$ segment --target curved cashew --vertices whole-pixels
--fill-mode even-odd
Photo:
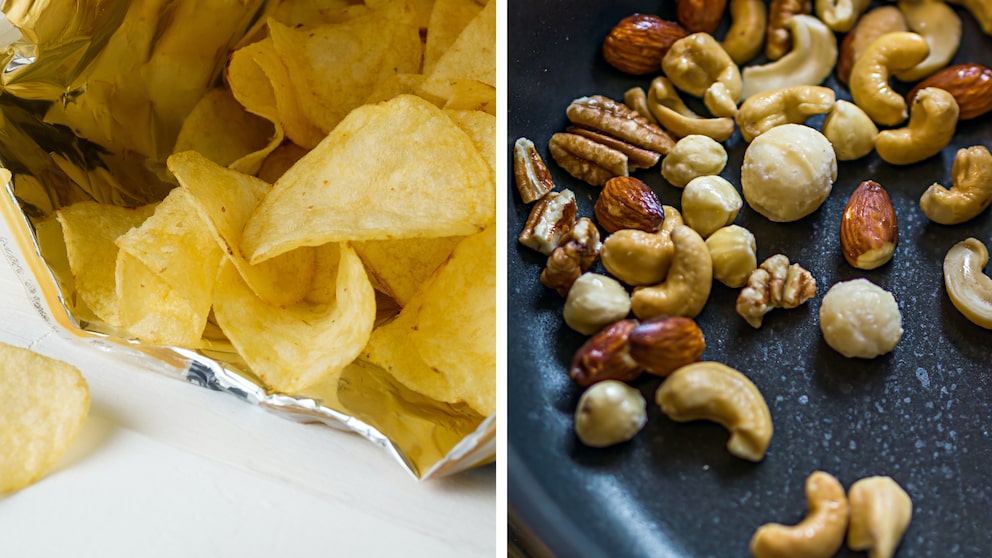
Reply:
[[[658,123],[654,116],[648,108],[647,99],[647,94],[643,88],[639,87],[633,87],[624,93],[623,101],[625,105],[645,118],[650,122],[657,125]]]
[[[787,53],[793,45],[793,38],[789,28],[789,21],[796,15],[812,13],[812,0],[770,0],[766,37],[765,54],[769,60],[777,60]]]
[[[949,63],[957,51],[961,41],[962,32],[961,21],[953,9],[948,6],[941,0],[899,0],[898,7],[905,17],[910,30],[924,37],[930,47],[930,53],[924,60],[912,68],[895,74],[897,78],[903,81],[917,81],[931,74]]]
[[[713,115],[719,117],[736,115],[742,85],[740,72],[736,64],[713,36],[707,33],[694,33],[676,41],[662,59],[662,69],[674,85],[682,91],[704,99],[704,104]]]
[[[695,317],[700,313],[708,300],[712,284],[712,263],[704,241],[698,233],[688,226],[680,225],[671,230],[671,240],[674,245],[673,259],[665,281],[657,285],[635,288],[631,298],[632,312],[640,319],[644,320],[664,315],[675,315],[689,317]]]
[[[847,32],[854,26],[860,16],[869,6],[871,0],[816,0],[815,9],[817,15],[831,30],[839,32]]]
[[[848,495],[850,510],[850,518],[847,543],[851,550],[868,550],[868,558],[891,558],[895,551],[912,518],[912,501],[906,492],[892,479],[886,476],[877,476],[860,479],[850,487]]]
[[[822,127],[822,133],[833,145],[837,159],[844,161],[857,159],[867,155],[873,150],[876,138],[879,132],[877,127],[868,115],[855,104],[839,99],[832,107],[824,120]]]
[[[656,393],[656,402],[667,416],[678,423],[699,420],[710,420],[723,426],[731,433],[726,447],[732,455],[749,461],[758,462],[762,460],[772,437],[773,427],[771,416],[764,398],[755,385],[742,373],[718,362],[702,361],[683,366],[674,371],[661,385]]]
[[[669,271],[674,253],[674,247],[670,236],[672,228],[684,224],[681,215],[673,206],[663,205],[665,218],[659,231],[654,234],[634,229],[624,229],[616,231],[604,240],[600,253],[600,259],[605,269],[615,277],[629,285],[654,285],[664,280]]]
[[[811,116],[828,112],[835,103],[835,92],[830,88],[811,85],[798,85],[768,91],[752,95],[742,104],[737,113],[736,120],[745,141],[749,142],[759,135],[776,126],[790,123],[801,124]]]
[[[756,558],[829,558],[837,552],[843,543],[849,515],[849,506],[844,489],[840,482],[830,474],[820,471],[815,471],[806,479],[805,488],[808,506],[808,513],[805,519],[795,526],[787,526],[775,523],[765,524],[756,531],[751,540],[750,549],[752,555]]]
[[[738,65],[743,65],[753,59],[760,53],[763,46],[767,25],[767,8],[762,0],[730,0],[729,7],[732,22],[726,34],[722,43],[723,48]]]
[[[824,81],[832,71],[838,55],[837,44],[834,33],[816,17],[805,15],[795,15],[789,22],[793,40],[793,48],[789,53],[776,61],[763,65],[745,68],[742,73],[743,80],[741,97],[744,99],[761,92],[797,85],[817,85]]]
[[[904,98],[889,86],[888,81],[891,73],[907,70],[922,62],[929,54],[929,47],[923,36],[910,32],[894,32],[883,35],[871,43],[854,62],[849,81],[850,90],[854,102],[878,124],[888,126],[898,125],[907,118],[907,107]]]
[[[992,203],[992,155],[986,147],[980,145],[958,150],[952,168],[952,188],[948,189],[937,183],[933,184],[925,191],[920,200],[920,206],[926,216],[932,221],[946,225],[963,223],[975,217]]]
[[[683,102],[674,86],[667,78],[660,76],[653,80],[648,92],[648,108],[660,125],[673,134],[681,138],[693,134],[705,135],[719,142],[724,141],[732,135],[735,129],[735,122],[731,117],[708,118],[701,117],[695,113]]]
[[[992,4],[986,0],[947,0],[951,3],[961,5],[971,12],[981,27],[984,33],[992,35]]]
[[[875,149],[882,159],[892,164],[901,165],[911,164],[928,158],[938,153],[948,145],[954,134],[959,116],[959,107],[953,95],[942,89],[928,87],[921,90],[914,99],[909,121],[906,127],[898,129],[881,131],[876,138]]]
[[[837,76],[839,81],[848,84],[854,61],[858,58],[867,46],[886,33],[909,30],[904,17],[897,7],[889,5],[877,7],[867,12],[859,19],[854,27],[844,38],[841,44],[837,67]]]
[[[989,257],[987,249],[983,243],[972,237],[956,244],[946,254],[943,265],[943,272],[946,289],[953,305],[970,321],[986,329],[992,329],[992,278],[982,272],[988,263]]]

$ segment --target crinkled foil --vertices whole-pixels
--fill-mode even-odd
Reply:
[[[103,332],[72,313],[73,294],[61,237],[42,225],[57,208],[86,199],[131,206],[163,198],[163,190],[129,191],[125,184],[147,184],[159,169],[145,159],[76,137],[67,127],[47,122],[45,116],[54,103],[71,104],[79,93],[87,89],[86,66],[106,44],[132,3],[121,0],[70,0],[28,1],[6,0],[0,8],[11,23],[0,21],[0,63],[5,70],[0,75],[0,165],[12,174],[0,178],[6,185],[6,195],[0,196],[0,211],[10,230],[10,236],[0,235],[0,251],[22,281],[32,304],[53,330],[74,341],[127,358],[138,366],[228,394],[294,421],[322,423],[337,429],[354,432],[387,451],[417,479],[445,476],[494,460],[496,451],[496,416],[482,417],[466,406],[441,403],[411,391],[382,370],[359,361],[302,393],[291,396],[270,392],[239,363],[238,356],[223,349],[196,351],[173,347],[145,345]],[[241,0],[238,4],[256,13],[263,8],[263,0]],[[111,118],[108,130],[129,125]],[[145,154],[159,147],[153,137]],[[144,2],[153,8],[156,0]]]

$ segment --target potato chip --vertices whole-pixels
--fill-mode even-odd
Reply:
[[[437,61],[428,77],[428,81],[461,80],[475,80],[492,87],[496,87],[496,1],[490,0],[482,10],[464,28],[449,48],[447,48]]]
[[[223,166],[230,166],[242,172],[253,174],[257,171],[265,157],[280,144],[281,138],[276,137],[273,123],[256,115],[247,112],[226,88],[214,88],[203,96],[183,123],[173,151],[178,152],[189,150],[197,151],[209,159]]]
[[[464,29],[481,11],[483,7],[471,0],[436,0],[431,11],[424,54],[423,73],[430,75],[438,61],[455,41]]]
[[[88,385],[76,367],[22,348],[0,343],[0,392],[4,401],[0,406],[0,494],[17,491],[37,481],[55,465],[73,443],[89,412],[90,398]]]
[[[443,99],[442,108],[456,110],[470,110],[483,111],[495,116],[496,104],[496,92],[494,87],[475,80],[459,79],[457,80],[425,80],[417,94],[426,97]]]
[[[449,256],[451,252],[463,237],[440,237],[374,241],[355,242],[354,247],[364,263],[375,288],[389,296],[399,304],[405,306],[417,290]]]
[[[496,157],[496,119],[494,115],[478,110],[457,110],[445,109],[445,113],[464,131],[469,135],[480,154],[489,167],[492,183],[492,188],[495,189],[496,179],[495,161]]]
[[[256,174],[257,178],[269,184],[276,182],[283,174],[305,155],[309,151],[291,142],[285,141],[267,156]]]
[[[204,310],[202,297],[198,297],[180,288],[175,288],[137,258],[121,250],[117,256],[115,280],[118,290],[118,317],[122,336],[148,343],[194,348],[198,348],[206,322],[207,314]]]
[[[337,270],[335,300],[332,304],[312,304],[304,302],[287,307],[269,305],[255,296],[232,264],[227,262],[223,265],[215,293],[214,312],[217,322],[254,373],[269,387],[283,393],[297,392],[342,369],[357,357],[369,338],[375,317],[375,295],[360,259],[347,244],[321,246],[321,250],[336,249],[341,252]]]
[[[401,94],[417,94],[424,79],[423,74],[398,73],[400,74],[392,74],[378,81],[365,100],[365,104],[372,104],[389,100]],[[427,98],[427,100],[439,106],[443,104],[444,99],[436,98]]]
[[[253,264],[305,245],[313,246],[341,240],[362,240],[466,235],[477,232],[494,219],[495,193],[490,181],[488,168],[469,137],[437,107],[415,96],[403,95],[386,102],[356,109],[332,133],[279,180],[248,221],[242,241],[242,251]]]

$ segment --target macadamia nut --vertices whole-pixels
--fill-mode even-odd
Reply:
[[[581,442],[590,447],[606,447],[630,440],[643,428],[647,420],[646,401],[638,390],[622,382],[615,380],[606,380],[594,384],[586,390],[580,398],[574,420],[574,429]]]
[[[630,311],[631,306],[629,294],[621,284],[612,278],[594,273],[585,273],[578,278],[568,292],[564,308],[564,318],[567,325],[580,333],[591,335],[611,323],[626,317]]]
[[[757,137],[748,147],[745,153],[741,173],[741,181],[744,198],[754,210],[773,221],[780,222],[795,221],[812,213],[825,201],[837,176],[837,161],[832,144],[817,130],[800,124],[787,124],[773,128]]]
[[[707,237],[718,229],[733,223],[743,205],[743,201],[734,186],[728,181],[718,176],[703,176],[692,179],[686,186],[681,197],[682,211],[682,216],[686,224],[692,228],[703,237]]]
[[[900,310],[892,294],[866,279],[855,279],[833,285],[823,297],[819,313],[821,329],[825,340],[830,347],[847,357],[854,357],[870,359],[892,351],[900,340],[903,333]]]
[[[724,148],[720,143],[705,135],[693,134],[680,139],[662,161],[661,170],[662,176],[675,187],[684,187],[693,179],[700,176],[715,175],[719,174],[726,165],[728,157]]]

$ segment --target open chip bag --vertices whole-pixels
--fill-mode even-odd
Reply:
[[[0,243],[37,309],[55,330],[96,348],[127,354],[143,366],[229,393],[291,419],[354,431],[388,450],[417,478],[432,478],[494,460],[496,419],[495,102],[495,0],[206,1],[149,0],[78,1],[3,1],[0,45],[6,45],[0,97],[0,172],[8,190],[0,205],[13,235]]]

